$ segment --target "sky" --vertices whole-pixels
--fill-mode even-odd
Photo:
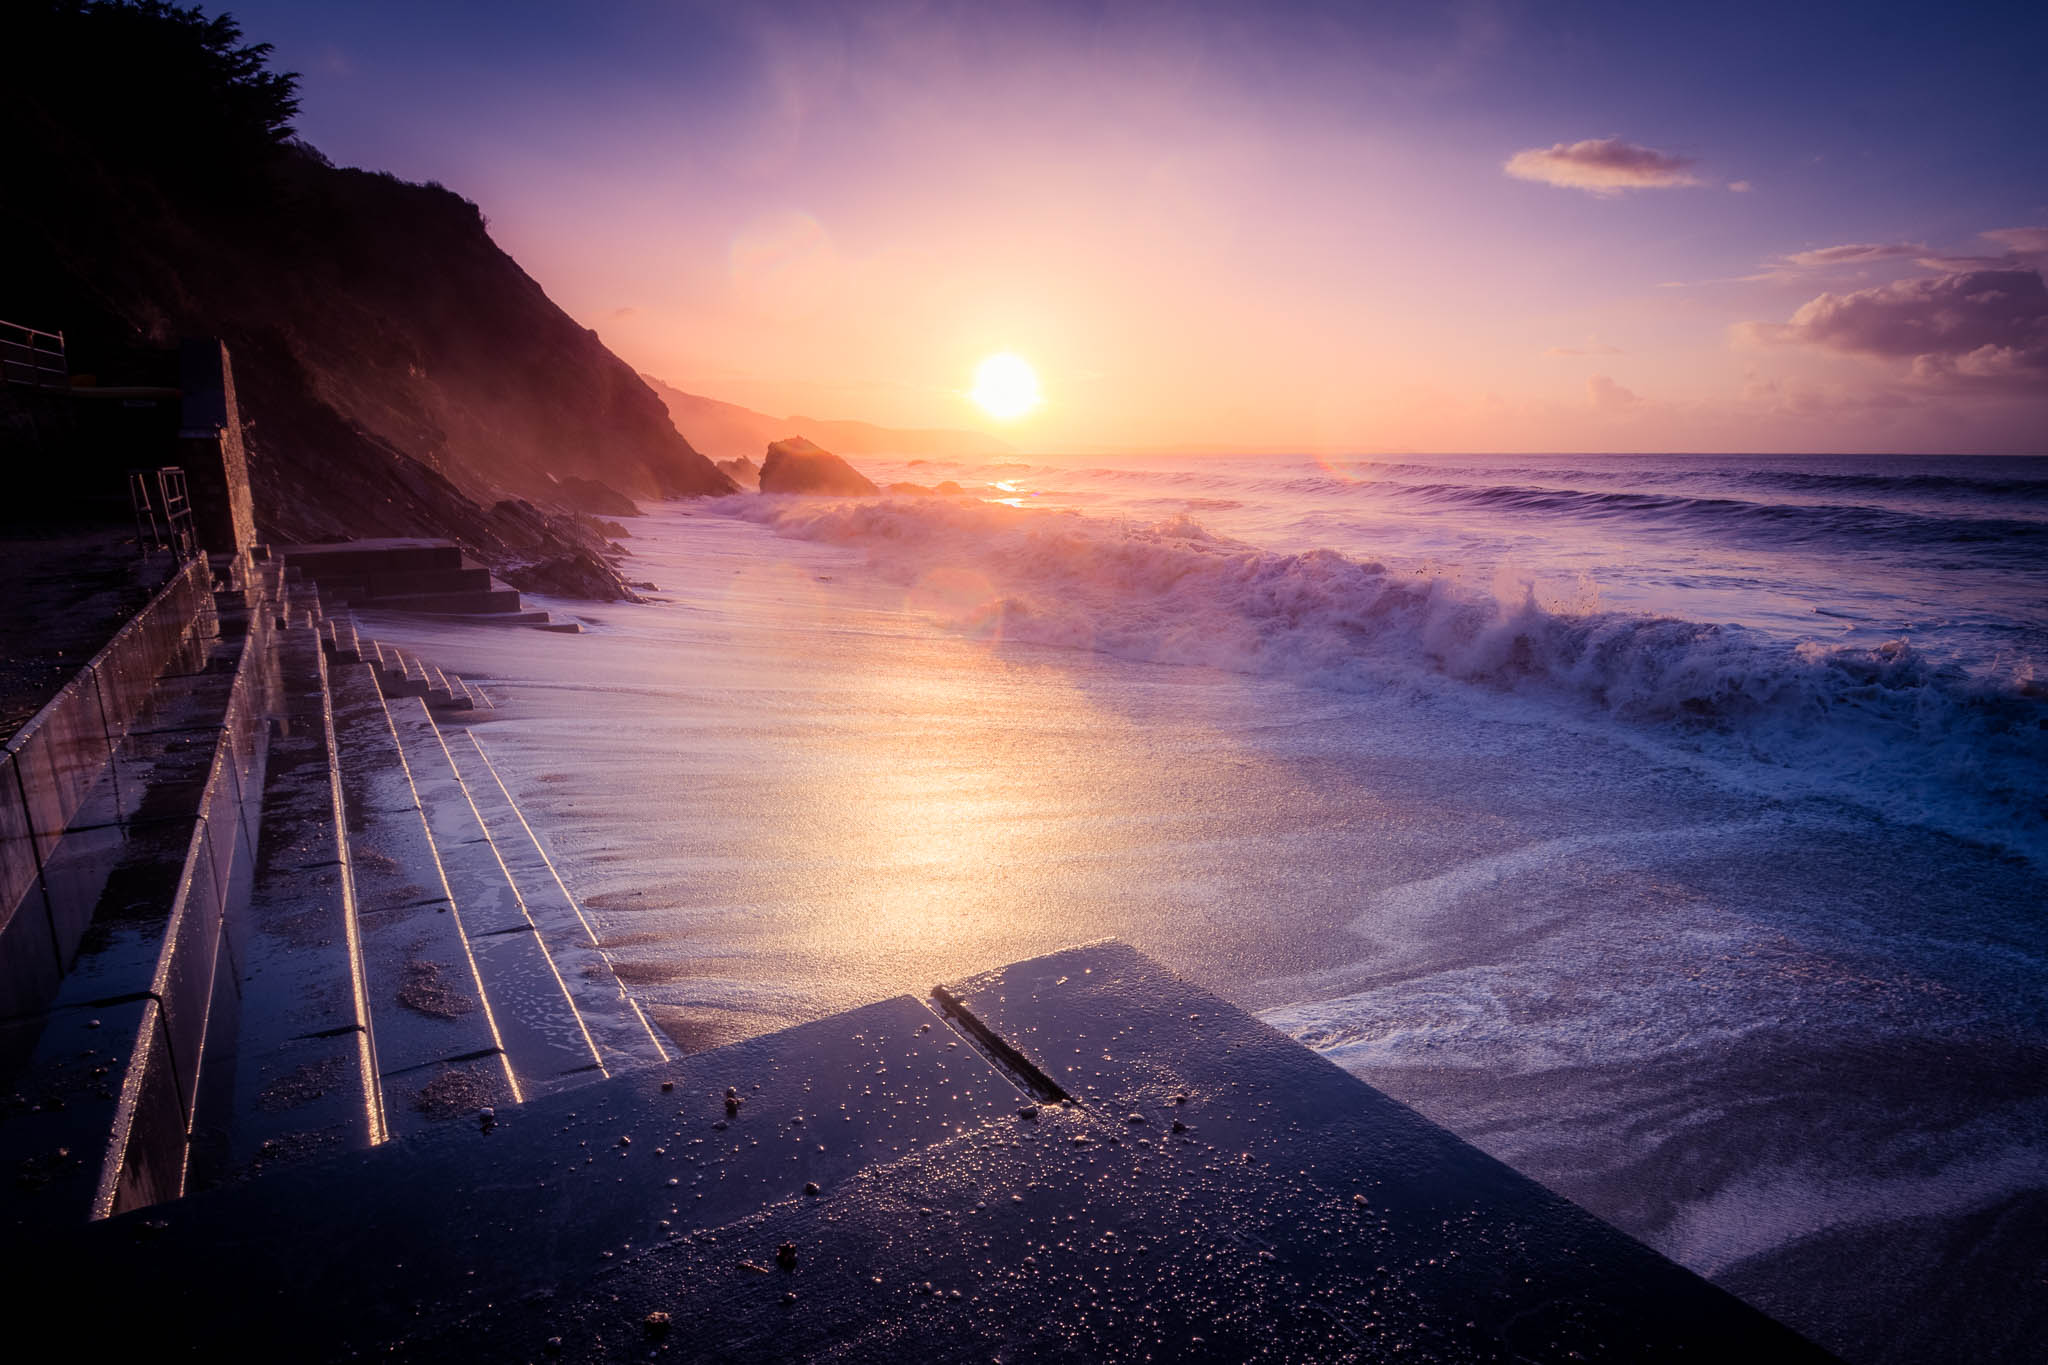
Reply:
[[[254,3],[227,8],[303,80],[299,132],[337,162],[445,184],[481,205],[495,237],[560,304],[636,368],[684,388],[772,413],[987,430],[1026,450],[2048,452],[2048,77],[2048,5],[1420,3],[1416,4],[688,3]],[[1007,351],[1036,369],[1045,400],[1021,419],[998,421],[968,397],[979,361]]]

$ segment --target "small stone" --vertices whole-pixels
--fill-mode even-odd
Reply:
[[[723,1120],[717,1120],[712,1126],[715,1131],[724,1131],[728,1128],[728,1124]]]
[[[1187,1103],[1188,1097],[1183,1093],[1176,1093],[1171,1098],[1171,1102],[1175,1105],[1183,1105]]]
[[[738,1098],[738,1093],[736,1087],[728,1086],[725,1091],[725,1098],[728,1100],[733,1100]]]
[[[1367,1197],[1361,1193],[1353,1195],[1353,1203],[1355,1207],[1363,1208],[1367,1206],[1368,1202]]]
[[[643,1321],[643,1329],[648,1337],[659,1340],[667,1334],[671,1326],[671,1319],[669,1313],[662,1311],[654,1311],[647,1314]]]
[[[667,1187],[671,1188],[675,1188],[679,1186],[679,1179],[671,1177],[666,1182]]]
[[[631,1139],[630,1135],[621,1135],[618,1140],[618,1145],[622,1147],[627,1147],[631,1145]]]
[[[548,1355],[560,1355],[563,1347],[562,1338],[558,1336],[547,1338],[545,1349]]]
[[[1182,1133],[1187,1131],[1187,1124],[1177,1119],[1172,1123],[1172,1131],[1175,1133]]]
[[[1138,1125],[1146,1123],[1147,1119],[1143,1114],[1134,1112],[1128,1115],[1125,1120],[1127,1124]]]
[[[793,1271],[797,1263],[797,1251],[794,1243],[786,1242],[779,1245],[776,1252],[776,1262],[784,1271]]]
[[[674,1080],[664,1080],[660,1087],[663,1092],[672,1092],[674,1088]]]
[[[485,1106],[480,1109],[478,1115],[479,1127],[485,1130],[491,1129],[495,1122],[495,1112],[493,1107]]]
[[[809,1196],[817,1196],[820,1192],[820,1187],[816,1181],[811,1182],[807,1182],[804,1188],[804,1193]]]
[[[1020,1118],[1026,1120],[1035,1120],[1038,1116],[1040,1111],[1038,1105],[1027,1105],[1022,1107],[1017,1111]]]

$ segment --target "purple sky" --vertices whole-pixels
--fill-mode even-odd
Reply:
[[[569,310],[636,366],[690,389],[776,412],[990,429],[1024,447],[1192,446],[1249,449],[2048,451],[2048,82],[2040,75],[2048,6],[1520,5],[1105,5],[287,4],[234,5],[247,33],[304,76],[303,134],[338,161],[443,182],[482,204],[496,237]],[[1024,356],[1042,378],[1044,405],[1006,426],[966,398],[976,364],[998,350]]]

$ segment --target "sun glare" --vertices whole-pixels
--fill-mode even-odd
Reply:
[[[1011,420],[1022,416],[1041,404],[1043,400],[1038,379],[1032,367],[1020,357],[1006,352],[988,356],[978,367],[970,397],[993,417],[1002,420]]]

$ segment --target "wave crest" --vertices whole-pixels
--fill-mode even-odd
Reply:
[[[2048,691],[2030,677],[1983,678],[1930,660],[1902,639],[1869,648],[1776,640],[1743,627],[1616,612],[1558,610],[1542,605],[1528,586],[1504,585],[1491,594],[1326,550],[1279,554],[1214,534],[1185,512],[1149,526],[1061,511],[952,500],[849,502],[747,498],[733,509],[785,536],[861,549],[879,570],[905,582],[938,567],[971,569],[990,585],[988,598],[959,609],[952,624],[999,629],[1011,640],[1100,651],[1131,660],[1206,666],[1346,691],[1437,685],[1446,680],[1650,728],[1693,749],[1777,773],[1782,790],[1826,793],[2039,858],[2048,852]]]

